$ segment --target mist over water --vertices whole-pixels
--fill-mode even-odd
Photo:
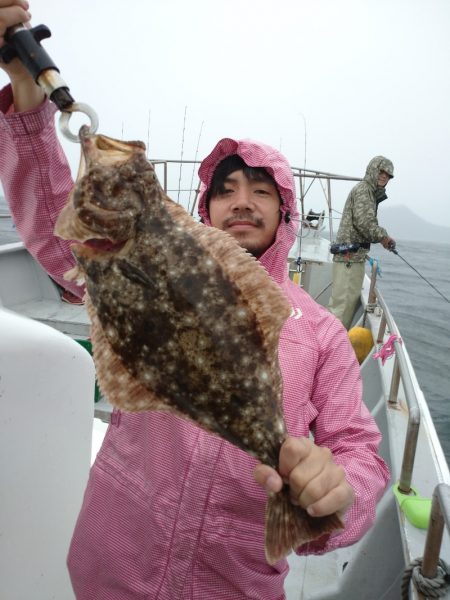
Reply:
[[[396,321],[405,343],[418,380],[424,394],[448,463],[450,463],[450,305],[399,257],[384,250],[377,244],[372,246],[370,255],[379,260],[381,275],[378,285]],[[450,301],[450,244],[439,244],[427,242],[398,241],[397,248],[399,254],[437,288]]]

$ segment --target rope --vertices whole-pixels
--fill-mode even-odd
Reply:
[[[394,354],[395,350],[394,341],[397,341],[402,344],[402,339],[398,336],[396,334],[392,334],[378,352],[374,353],[372,357],[374,359],[381,358],[382,363],[383,367],[386,361],[386,360],[390,358]]]
[[[448,587],[450,583],[450,566],[441,559],[439,561],[435,578],[428,578],[423,576],[421,572],[421,567],[423,559],[419,558],[411,562],[404,572],[401,589],[402,595],[402,600],[409,600],[409,592],[410,582],[412,578],[415,587],[421,594],[428,598],[440,598],[446,595]]]
[[[379,265],[379,261],[367,255],[366,258],[372,268],[375,262],[376,262],[377,267],[376,268],[377,276],[381,278],[382,276],[381,270]]]

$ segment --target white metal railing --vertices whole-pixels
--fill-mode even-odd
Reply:
[[[405,569],[402,580],[401,593],[402,600],[410,600],[410,584],[412,580],[417,593],[417,598],[424,600],[431,598],[449,597],[450,567],[440,556],[443,538],[444,524],[450,534],[450,488],[448,484],[441,483],[436,486],[433,492],[430,520],[426,538],[423,557],[413,560]]]
[[[399,333],[389,309],[381,293],[376,286],[376,281],[378,266],[377,261],[373,260],[368,299],[365,311],[363,325],[367,313],[373,311],[377,304],[382,310],[382,315],[377,336],[377,343],[382,343],[387,325],[389,332],[397,336],[393,343],[395,348],[395,354],[393,370],[391,378],[388,402],[395,405],[398,401],[398,391],[401,380],[408,409],[408,423],[404,450],[401,470],[398,487],[399,491],[404,494],[409,494],[411,490],[411,484],[421,416],[415,389],[408,366],[404,349],[399,339]]]
[[[450,486],[444,483],[436,485],[433,495],[430,523],[428,528],[423,560],[422,567],[422,573],[425,577],[432,578],[436,577],[436,572],[439,559],[439,554],[442,541],[444,523],[450,535]]]
[[[291,167],[294,179],[297,183],[299,193],[298,199],[302,222],[306,218],[305,205],[305,200],[312,187],[315,182],[319,182],[323,193],[328,214],[330,237],[331,240],[333,236],[333,214],[332,203],[332,194],[331,181],[356,182],[362,179],[356,177],[340,175],[318,170]],[[194,201],[184,202],[187,206],[188,212],[193,215],[198,197],[200,185],[199,178],[196,187],[192,187],[191,183],[193,180],[193,170],[189,175],[191,181],[184,186],[180,184],[182,179],[181,174],[183,167],[188,167],[194,170],[200,165],[200,161],[194,160],[177,159],[171,160],[156,158],[149,158],[150,161],[160,173],[160,183],[165,192],[169,194],[172,192],[178,194],[182,192],[194,193]],[[178,171],[177,175],[175,172],[176,168]]]
[[[421,417],[420,408],[403,347],[398,338],[394,340],[395,355],[388,400],[390,404],[397,404],[399,385],[401,380],[408,409],[408,422],[400,475],[397,487],[401,493],[407,495],[412,492],[411,485]],[[450,534],[450,486],[446,484],[439,484],[434,488],[430,517],[424,551],[423,558],[419,567],[421,576],[429,580],[436,580],[441,563],[440,558],[444,524]],[[380,291],[376,288],[377,262],[373,260],[370,289],[365,314],[373,310],[374,306],[378,305],[382,310],[382,315],[377,335],[377,343],[382,343],[385,335],[386,326],[391,334],[399,335],[395,322]],[[423,594],[419,591],[419,597],[424,598]],[[405,591],[407,595],[408,584]]]

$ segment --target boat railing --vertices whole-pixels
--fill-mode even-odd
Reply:
[[[430,523],[428,527],[427,538],[425,542],[425,549],[423,554],[422,569],[422,576],[431,578],[436,577],[436,571],[439,560],[439,554],[442,542],[442,537],[444,533],[444,524],[447,528],[447,530],[450,534],[450,486],[444,483],[439,483],[434,489],[433,496],[433,500],[431,504],[431,512]]]
[[[436,577],[439,561],[439,557],[443,536],[444,523],[446,525],[447,531],[450,535],[450,486],[446,484],[442,483],[436,486],[433,493],[430,522],[427,533],[421,570],[423,576],[427,578],[432,579]]]
[[[405,569],[402,580],[402,598],[409,598],[410,584],[412,580],[417,593],[417,597],[421,600],[432,598],[448,597],[448,593],[450,578],[450,566],[440,556],[442,545],[444,528],[445,524],[449,535],[450,533],[450,488],[448,484],[441,483],[434,488],[431,506],[430,520],[427,532],[423,556],[412,561]]]
[[[381,307],[382,313],[376,339],[377,344],[383,343],[387,327],[390,334],[396,336],[393,340],[395,355],[388,399],[389,404],[394,405],[398,404],[398,394],[400,382],[402,382],[404,394],[408,409],[408,422],[401,468],[399,480],[397,486],[400,493],[407,495],[414,493],[411,486],[415,458],[421,417],[419,404],[404,349],[401,342],[395,322],[381,293],[377,288],[376,283],[378,268],[377,261],[373,260],[369,292],[365,312],[373,312],[376,306]],[[423,558],[416,561],[419,565],[420,576],[428,581],[439,579],[446,580],[447,576],[448,566],[440,560],[440,553],[442,544],[444,523],[450,535],[450,488],[448,484],[441,483],[436,486],[433,493],[430,516],[424,550]],[[419,583],[414,580],[415,587],[421,592]],[[420,592],[419,597],[425,597]]]
[[[184,206],[189,213],[193,215],[197,203],[200,190],[200,180],[198,176],[195,178],[197,183],[194,187],[194,179],[195,173],[201,161],[193,160],[179,160],[155,159],[149,158],[150,162],[154,165],[155,169],[164,192],[170,196],[172,192],[178,196],[171,198]],[[180,201],[179,197],[181,192],[190,194],[188,200]],[[186,183],[186,168],[183,174],[184,167],[192,168],[192,172],[188,174],[190,181]],[[178,174],[175,174],[175,168],[178,168]],[[191,202],[192,192],[195,196]]]
[[[302,168],[291,166],[292,173],[296,184],[297,199],[300,215],[300,234],[304,227],[312,226],[307,219],[306,201],[310,200],[311,204],[316,202],[317,198],[314,194],[318,186],[321,188],[320,194],[324,202],[326,215],[323,220],[328,219],[329,239],[334,241],[334,220],[340,220],[341,213],[333,208],[332,195],[335,191],[335,186],[332,190],[332,183],[345,183],[358,182],[362,178],[337,174],[319,170]],[[200,180],[198,176],[198,168],[201,163],[199,160],[154,158],[148,157],[153,164],[163,190],[175,201],[182,205],[194,217],[200,191]],[[0,217],[10,218],[8,207],[1,195],[0,188]],[[346,196],[347,191],[343,190]],[[339,197],[343,196],[340,192]]]
[[[391,405],[396,405],[398,401],[398,391],[401,380],[408,411],[408,422],[403,457],[398,486],[399,491],[404,494],[411,494],[412,475],[417,445],[418,436],[421,417],[416,392],[408,365],[405,352],[395,322],[387,305],[381,293],[376,286],[376,279],[378,266],[376,260],[373,260],[370,284],[366,313],[373,311],[376,304],[383,310],[377,335],[377,343],[382,343],[387,328],[393,337],[393,343],[395,350],[394,364],[391,379],[388,401]]]
[[[306,216],[305,201],[307,195],[315,182],[319,182],[324,196],[328,215],[329,239],[334,240],[334,228],[333,223],[335,211],[332,206],[332,192],[331,181],[356,182],[361,181],[361,178],[336,174],[312,169],[300,168],[292,166],[291,168],[295,180],[298,180],[299,196],[298,200],[300,204],[301,217],[303,222]]]
[[[198,160],[175,159],[171,160],[154,158],[148,158],[154,166],[163,189],[168,195],[174,194],[178,196],[177,201],[184,205],[190,214],[194,214],[200,190],[200,181],[196,172],[200,164]],[[332,206],[332,182],[359,182],[361,178],[336,174],[323,171],[292,166],[291,170],[296,183],[297,195],[301,217],[301,222],[308,226],[305,204],[307,196],[313,191],[312,184],[319,183],[324,198],[328,216],[330,239],[334,239],[333,219],[340,219],[340,214],[334,216],[335,211]],[[181,192],[189,194],[188,200],[178,198]]]

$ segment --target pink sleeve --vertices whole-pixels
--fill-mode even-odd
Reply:
[[[345,516],[345,529],[337,533],[309,543],[298,549],[298,554],[321,554],[343,546],[351,545],[360,539],[374,523],[376,505],[383,493],[390,477],[388,468],[378,453],[378,447],[381,440],[381,434],[367,407],[361,402],[362,386],[359,366],[345,330],[337,320],[327,318],[327,326],[319,337],[322,349],[320,361],[316,375],[315,386],[312,400],[319,413],[314,424],[313,431],[316,445],[328,447],[332,452],[334,461],[344,467],[347,480],[355,491],[355,501]]]
[[[66,282],[63,278],[63,274],[74,266],[75,261],[67,241],[62,240],[53,235],[53,230],[57,216],[66,202],[73,184],[69,167],[57,137],[54,125],[55,108],[48,100],[36,109],[22,113],[11,112],[12,98],[11,88],[8,86],[0,91],[0,176],[12,217],[19,234],[29,252],[41,265],[57,284],[81,297],[85,291],[73,282]]]

